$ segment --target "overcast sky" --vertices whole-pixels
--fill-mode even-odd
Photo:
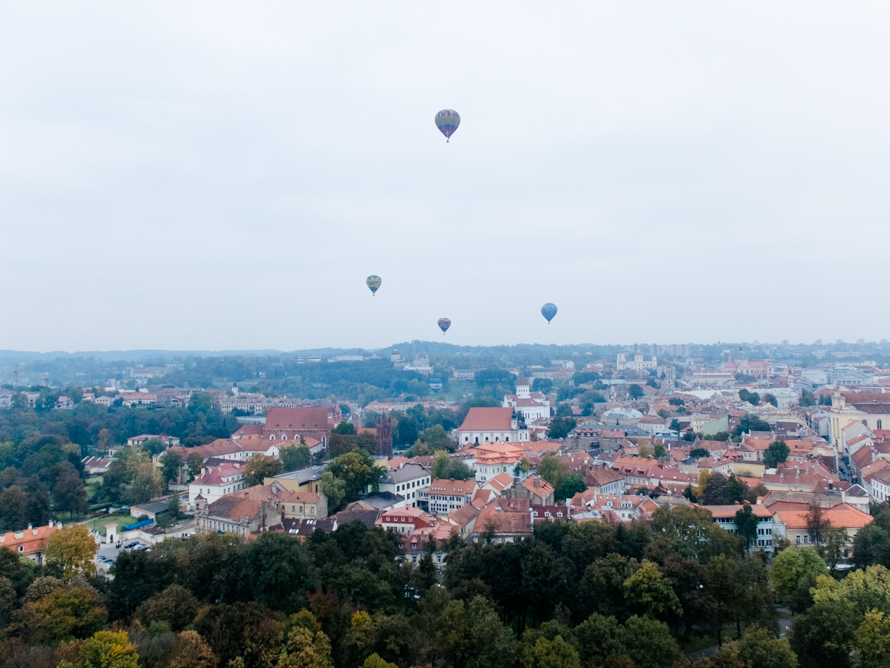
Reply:
[[[377,347],[412,339],[442,339],[435,320],[452,318],[447,340],[460,344],[676,342],[888,339],[886,246],[890,238],[890,6],[885,2],[477,2],[468,2],[2,3],[0,18],[0,349],[47,350]],[[456,109],[463,122],[449,145],[436,129],[433,115],[442,108]],[[550,327],[538,311],[549,300],[560,308]],[[375,299],[363,283],[370,273],[384,280]]]

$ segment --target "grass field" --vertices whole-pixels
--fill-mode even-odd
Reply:
[[[103,481],[103,476],[94,476],[89,478],[85,481],[85,485],[89,503],[94,503],[97,492]]]
[[[139,521],[138,519],[128,515],[127,516],[119,515],[108,515],[99,517],[84,523],[90,530],[95,530],[104,535],[105,531],[105,525],[111,522],[117,522],[119,532],[125,526]]]

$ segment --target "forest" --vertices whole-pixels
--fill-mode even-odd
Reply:
[[[407,557],[398,535],[352,521],[327,534],[318,530],[304,542],[288,534],[264,533],[246,544],[233,535],[198,535],[186,541],[169,539],[147,551],[122,552],[111,570],[112,579],[99,578],[74,547],[47,552],[47,565],[39,567],[0,549],[0,617],[3,627],[0,666],[73,666],[120,668],[267,668],[410,668],[414,666],[534,668],[633,667],[765,668],[886,665],[890,635],[890,572],[886,568],[889,507],[881,506],[871,535],[856,542],[857,568],[847,573],[831,571],[813,547],[785,546],[769,565],[759,553],[747,554],[738,538],[717,527],[703,508],[658,509],[650,520],[619,524],[562,521],[537,524],[531,538],[499,545],[489,531],[478,543],[468,544],[456,537],[443,543],[430,542]],[[693,664],[684,653],[718,644],[723,643],[717,654]],[[787,639],[778,637],[791,618]]]

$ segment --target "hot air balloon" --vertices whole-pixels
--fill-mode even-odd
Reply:
[[[446,109],[438,112],[435,117],[435,122],[437,127],[446,138],[447,144],[450,140],[450,136],[458,129],[460,122],[460,116],[455,110]]]
[[[366,283],[368,287],[371,291],[372,295],[376,296],[376,292],[382,284],[382,279],[376,275],[372,275],[367,278]]]
[[[558,310],[556,305],[552,303],[545,303],[541,308],[541,313],[550,325],[550,322],[557,313]]]
[[[443,382],[441,378],[431,378],[429,382],[430,387],[434,393],[439,393],[437,392],[443,388]]]
[[[437,323],[439,327],[443,331],[443,335],[448,330],[451,325],[450,319],[446,318],[440,318]]]

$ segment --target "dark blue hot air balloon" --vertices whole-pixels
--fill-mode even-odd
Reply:
[[[437,127],[444,136],[446,136],[446,142],[450,141],[450,136],[457,130],[460,123],[460,115],[455,111],[450,109],[446,109],[438,112],[435,117],[435,122]]]
[[[558,310],[556,305],[552,303],[545,303],[541,308],[541,313],[546,320],[550,323],[557,313]]]

